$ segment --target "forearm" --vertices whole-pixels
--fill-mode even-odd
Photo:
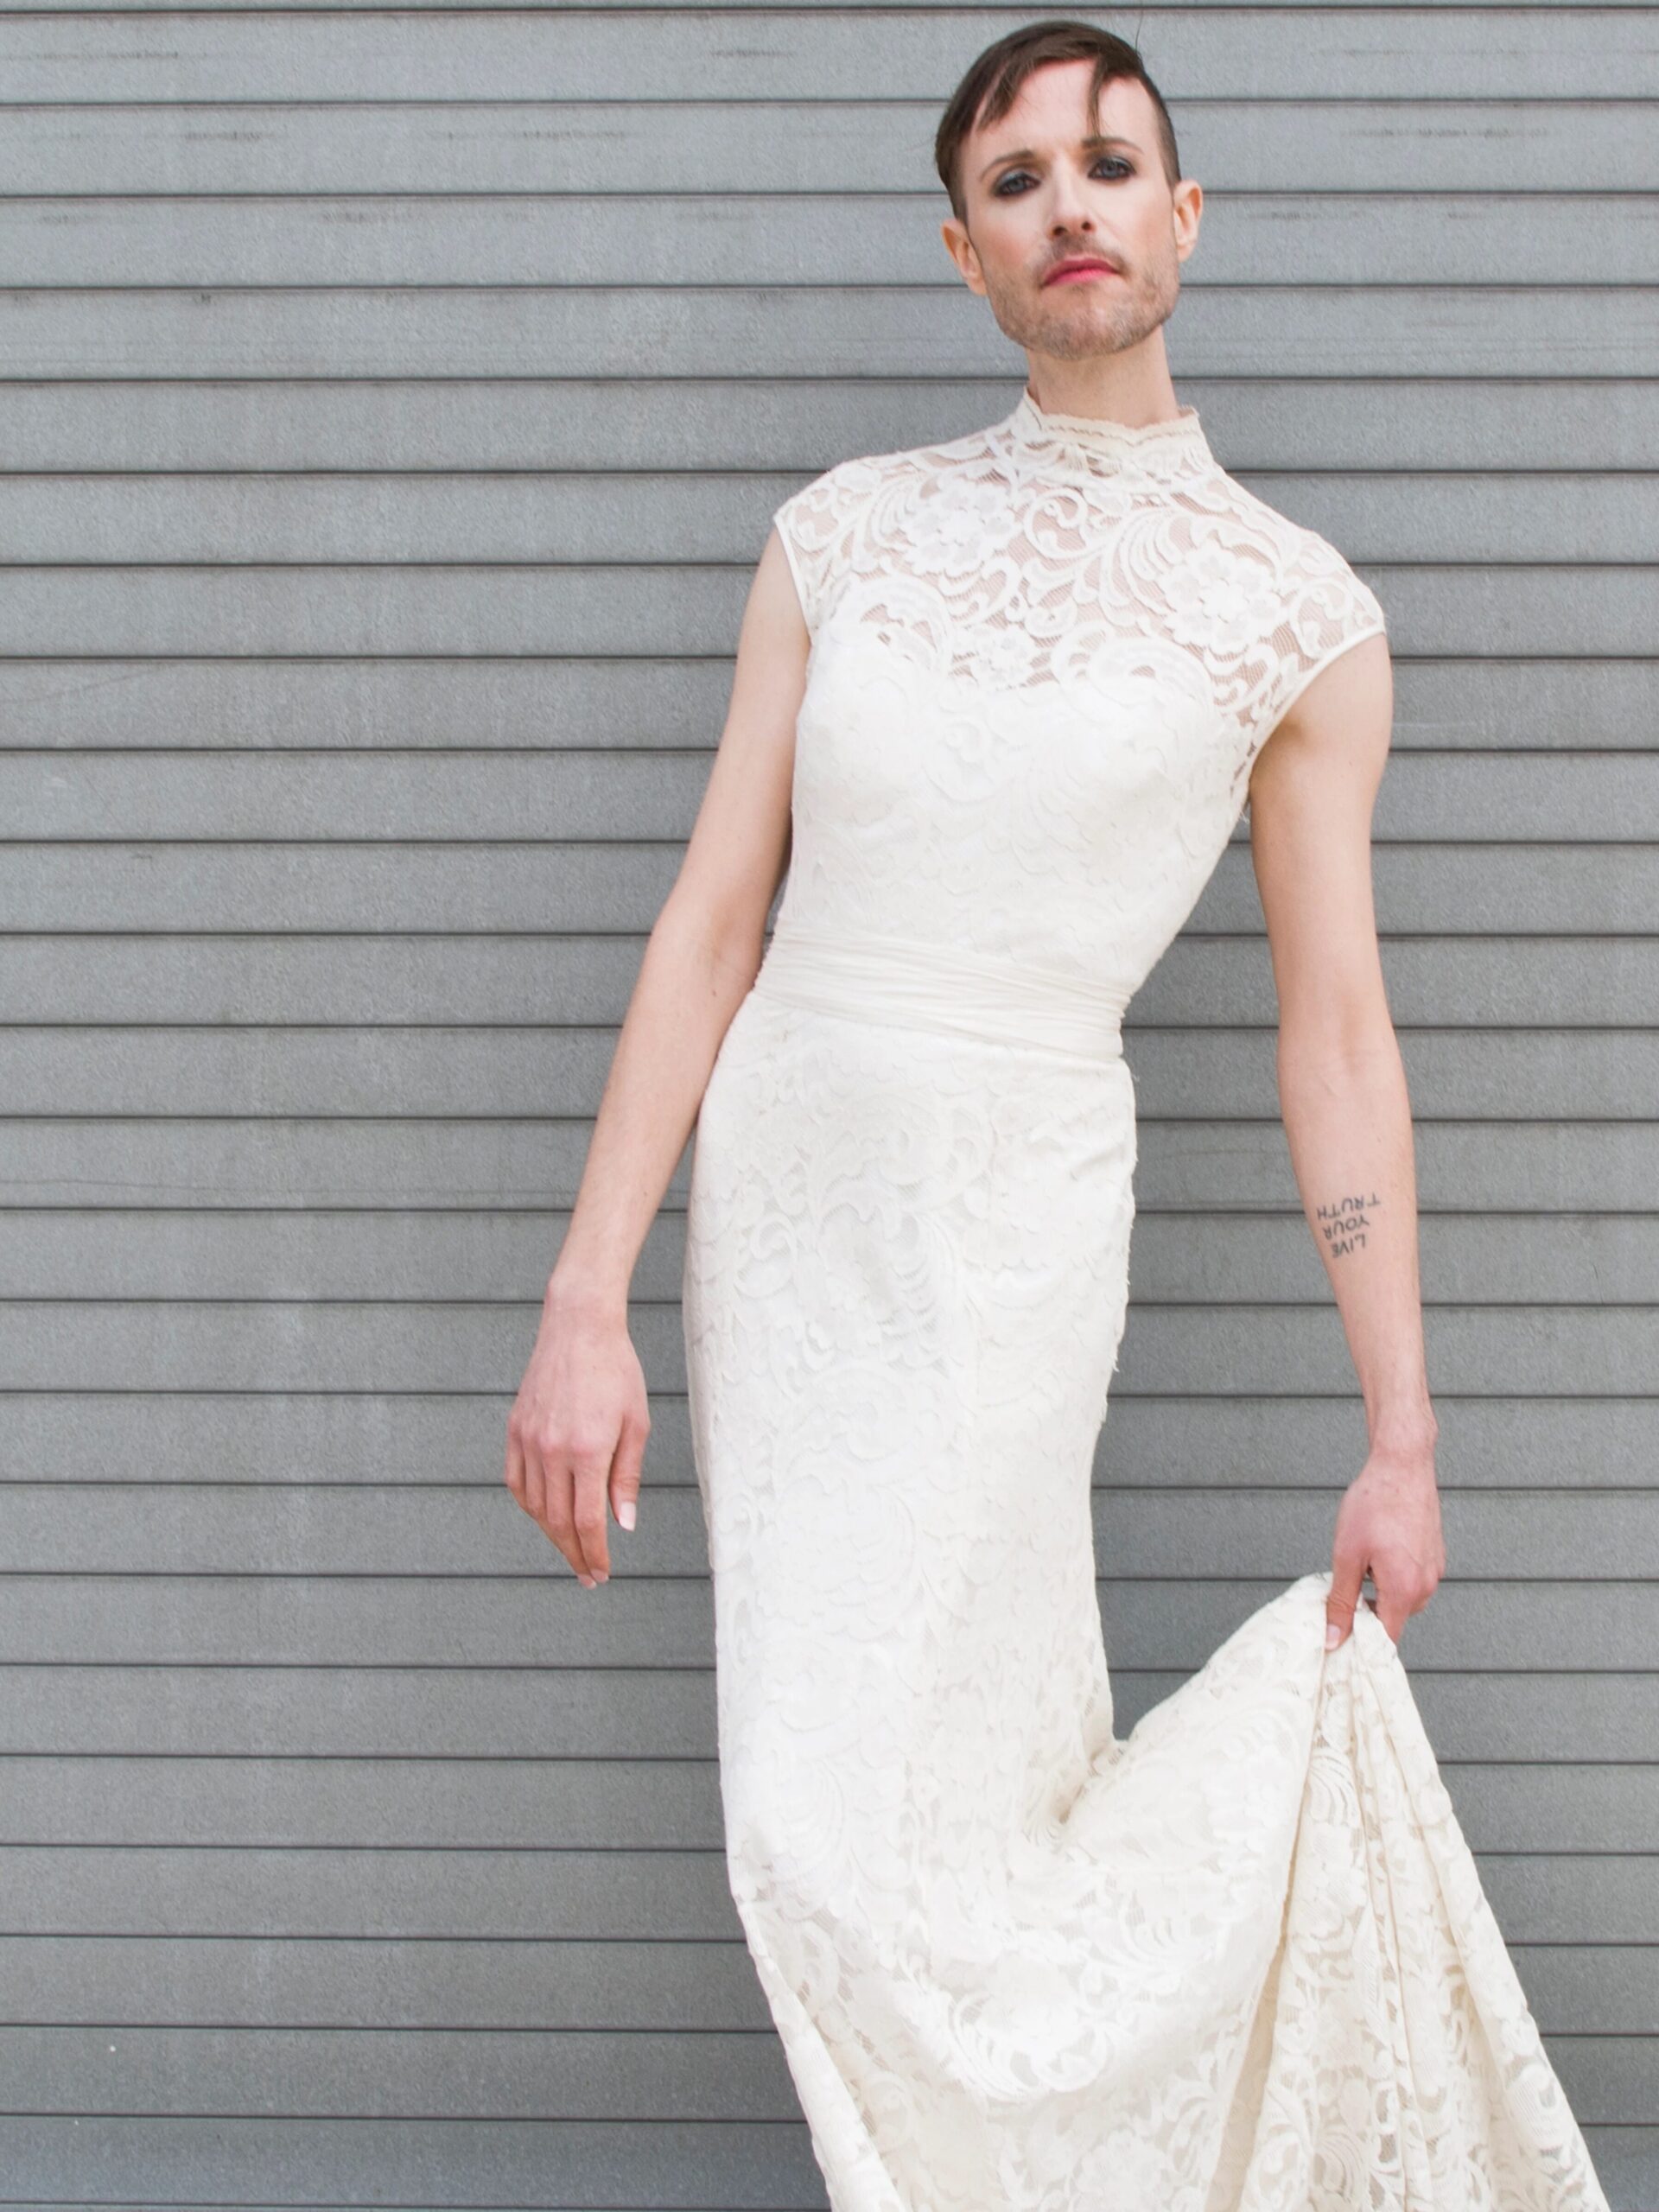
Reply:
[[[762,947],[745,932],[718,928],[670,899],[651,933],[602,1095],[575,1203],[546,1293],[550,1303],[624,1315],[636,1261],[695,1122],[721,1041],[755,973]]]
[[[1278,1059],[1281,1103],[1291,1155],[1306,1214],[1335,1294],[1363,1394],[1371,1444],[1414,1450],[1433,1440],[1436,1427],[1427,1379],[1420,1283],[1413,1128],[1405,1073],[1393,1028],[1385,1019],[1355,1043],[1341,1047],[1281,1033]]]

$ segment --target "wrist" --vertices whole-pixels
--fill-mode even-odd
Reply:
[[[577,1319],[626,1325],[628,1307],[628,1284],[575,1273],[563,1273],[556,1267],[549,1278],[543,1299],[543,1313],[564,1320]]]
[[[1425,1461],[1432,1471],[1439,1433],[1438,1421],[1430,1408],[1395,1408],[1378,1414],[1369,1422],[1370,1450],[1399,1459]]]

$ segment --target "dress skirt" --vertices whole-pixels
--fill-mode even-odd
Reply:
[[[1305,1572],[1247,1618],[1185,1681],[1119,1738],[1096,1590],[1090,1474],[1127,1311],[1136,1138],[1134,1090],[1111,993],[961,952],[780,930],[722,1042],[697,1122],[683,1288],[689,1396],[714,1591],[720,1777],[731,1890],[835,2212],[1608,2212],[1605,2200],[1478,1877],[1394,1643],[1367,1605],[1334,1653],[1323,1649],[1328,1567]]]

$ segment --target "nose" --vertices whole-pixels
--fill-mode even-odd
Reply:
[[[1088,200],[1081,182],[1064,163],[1054,169],[1050,215],[1051,236],[1075,231],[1093,236],[1093,220]]]

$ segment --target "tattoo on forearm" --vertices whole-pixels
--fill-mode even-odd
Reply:
[[[1328,1253],[1333,1260],[1366,1246],[1372,1216],[1380,1206],[1381,1199],[1374,1191],[1370,1198],[1345,1194],[1337,1203],[1316,1205],[1315,1216]]]

